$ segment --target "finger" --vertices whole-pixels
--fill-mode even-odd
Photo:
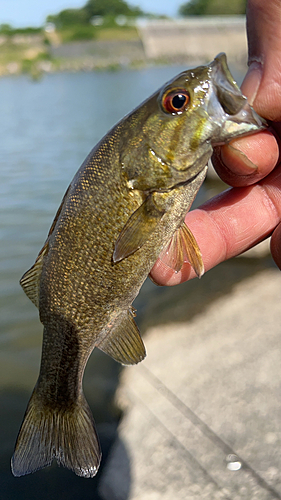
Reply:
[[[255,110],[262,116],[273,121],[281,121],[281,53],[281,32],[280,28],[281,8],[281,4],[280,0],[249,0],[247,4],[247,31],[249,51],[249,64],[260,65],[260,80],[253,103]]]
[[[254,184],[270,173],[277,163],[279,158],[279,152],[278,135],[279,131],[277,123],[273,125],[276,129],[272,128],[267,131],[263,131],[253,135],[237,139],[233,141],[229,144],[215,150],[212,160],[216,171],[223,181],[232,186],[244,186]],[[254,102],[259,89],[262,76],[261,64],[253,63],[249,69],[241,88],[251,104]]]
[[[241,87],[242,91],[259,114],[269,120],[281,122],[281,32],[280,28],[281,6],[280,0],[249,0],[247,6],[247,30],[249,50],[249,69]],[[214,159],[215,167],[224,181],[234,186],[249,185],[256,182],[269,173],[277,162],[278,154],[277,142],[272,139],[265,138],[260,134],[244,139],[240,139],[232,143],[231,147],[225,146]],[[275,133],[275,137],[280,139],[280,124],[272,124]],[[233,146],[237,151],[232,151]]]
[[[238,255],[270,235],[281,219],[281,166],[257,185],[244,188],[232,188],[219,195],[205,204],[201,208],[188,213],[185,220],[195,237],[201,251],[204,264],[206,271],[228,258]],[[158,260],[151,272],[152,279],[160,285],[174,285],[195,277],[195,273],[189,264],[185,263],[181,271],[177,274],[165,266],[165,264]]]
[[[220,148],[215,148],[214,153],[212,158],[212,162],[218,174],[224,182],[235,187],[252,185],[269,174],[277,164],[279,156],[279,149],[277,141],[271,132],[267,131],[262,131],[257,134],[232,141],[229,145],[224,146]]]

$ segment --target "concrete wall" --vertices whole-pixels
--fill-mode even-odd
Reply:
[[[208,17],[190,17],[183,20],[170,20],[144,21],[138,23],[139,34],[142,40],[147,59],[158,59],[162,57],[166,57],[170,58],[183,56],[192,60],[211,60],[218,52],[226,52],[228,58],[234,60],[241,61],[246,60],[247,46],[245,20],[245,16],[217,17],[212,16]]]

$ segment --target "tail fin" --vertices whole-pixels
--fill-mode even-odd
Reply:
[[[20,476],[28,474],[50,465],[55,458],[60,466],[60,464],[75,472],[78,476],[87,477],[95,476],[99,467],[101,456],[100,448],[93,418],[83,393],[78,402],[66,409],[56,410],[44,406],[41,400],[36,396],[36,388],[31,398],[20,430],[11,464],[13,476]]]

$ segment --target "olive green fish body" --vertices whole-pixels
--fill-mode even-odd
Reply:
[[[122,310],[131,304],[163,247],[169,240],[182,221],[194,197],[190,193],[191,183],[175,188],[169,193],[158,194],[159,200],[166,197],[165,203],[171,202],[172,206],[168,213],[163,213],[155,231],[140,249],[119,262],[114,263],[112,257],[117,239],[130,217],[144,203],[144,197],[136,191],[128,192],[121,175],[116,175],[115,168],[109,169],[104,159],[99,165],[94,156],[79,173],[78,184],[74,183],[70,187],[59,218],[54,229],[47,242],[48,249],[43,261],[40,285],[40,319],[46,326],[54,313],[75,324],[78,329],[90,330],[91,342],[96,341],[97,330],[103,327],[105,318],[115,309]],[[105,171],[102,184],[95,179]],[[205,176],[206,172],[200,178],[201,184]],[[158,198],[152,195],[152,203],[156,203],[153,198]],[[196,185],[198,191],[199,185],[198,179]],[[100,196],[95,196],[96,189]]]
[[[39,377],[28,407],[18,438],[12,462],[13,475],[21,476],[51,464],[53,458],[82,477],[93,477],[99,468],[100,449],[92,415],[82,391],[82,377],[90,352],[97,347],[123,364],[134,364],[145,358],[145,349],[134,319],[135,314],[132,303],[155,262],[167,247],[162,259],[177,272],[187,259],[200,277],[204,271],[201,255],[194,237],[184,223],[184,218],[206,175],[206,165],[212,153],[213,145],[225,142],[234,137],[255,131],[263,127],[263,123],[249,106],[229,73],[224,55],[220,55],[213,63],[183,73],[168,83],[112,129],[92,151],[75,176],[67,191],[50,230],[47,240],[34,265],[22,278],[21,283],[27,295],[39,309],[40,319],[44,326],[42,357]]]

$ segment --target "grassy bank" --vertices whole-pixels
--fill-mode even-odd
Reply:
[[[28,73],[35,77],[44,72],[50,72],[62,70],[73,70],[73,71],[106,67],[114,65],[118,66],[126,58],[127,52],[130,54],[130,43],[142,45],[136,28],[132,26],[126,27],[96,27],[93,31],[91,36],[86,39],[76,40],[73,30],[66,30],[59,32],[55,32],[47,33],[43,31],[36,34],[28,34],[0,35],[0,75]],[[123,60],[120,51],[116,55],[116,44],[123,44]],[[106,44],[111,57],[104,53],[102,44]],[[136,59],[142,58],[143,54],[135,54]],[[129,63],[133,62],[134,54],[129,57]]]

